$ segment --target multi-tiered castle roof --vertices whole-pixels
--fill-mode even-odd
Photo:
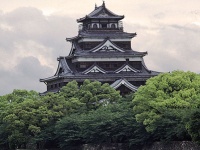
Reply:
[[[65,85],[72,80],[76,80],[81,85],[85,79],[97,80],[103,83],[108,83],[114,88],[118,90],[123,94],[129,93],[131,91],[136,91],[139,86],[145,84],[146,80],[158,74],[158,72],[155,72],[148,69],[145,64],[143,58],[148,52],[142,52],[134,51],[131,47],[131,41],[136,35],[136,33],[130,33],[124,32],[122,21],[121,21],[125,16],[117,15],[106,8],[104,1],[103,4],[98,7],[96,5],[94,11],[84,17],[76,20],[79,24],[79,31],[77,36],[70,38],[65,39],[72,44],[70,52],[68,56],[58,58],[58,67],[56,73],[51,77],[39,80],[47,84],[47,92],[58,92],[61,87]]]

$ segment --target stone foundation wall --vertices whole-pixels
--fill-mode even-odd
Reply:
[[[131,149],[138,150],[200,150],[200,146],[195,143],[188,141],[178,142],[178,141],[176,142],[163,143],[161,142],[156,142],[150,146],[145,146],[142,148],[132,148],[132,149],[127,146],[129,145],[123,144],[87,144],[83,145],[82,150],[133,150]]]
[[[126,144],[122,144],[118,143],[120,144],[87,144],[83,145],[82,150],[128,150],[128,148]]]
[[[143,147],[143,149],[141,150],[200,150],[200,146],[195,143],[187,141],[182,141],[184,142],[172,142],[166,143],[156,142],[152,145],[148,147],[147,146]]]
[[[154,143],[150,146],[137,147],[131,148],[128,147],[128,144],[114,143],[116,144],[85,144],[79,147],[72,147],[66,148],[64,149],[71,150],[200,150],[200,145],[197,145],[196,143],[188,141],[184,141],[182,142],[171,142],[167,143],[157,142]],[[61,150],[59,149],[47,149],[50,150]],[[25,149],[28,150],[34,150],[32,149]],[[23,149],[17,149],[20,150],[25,150]],[[46,148],[45,150],[47,150]]]

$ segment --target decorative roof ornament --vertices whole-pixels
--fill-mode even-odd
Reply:
[[[98,8],[96,2],[95,4],[95,10]]]
[[[105,7],[105,0],[103,0],[103,2],[102,6]]]

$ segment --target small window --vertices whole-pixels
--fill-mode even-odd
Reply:
[[[113,29],[116,28],[115,24],[111,24],[111,28]]]
[[[102,24],[102,28],[107,28],[107,24]]]
[[[93,24],[93,28],[96,28],[94,29],[98,28],[97,24]]]

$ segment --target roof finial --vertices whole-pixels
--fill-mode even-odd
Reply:
[[[103,5],[101,5],[105,7],[105,0],[103,0]]]
[[[95,9],[97,9],[97,4],[95,2]]]

